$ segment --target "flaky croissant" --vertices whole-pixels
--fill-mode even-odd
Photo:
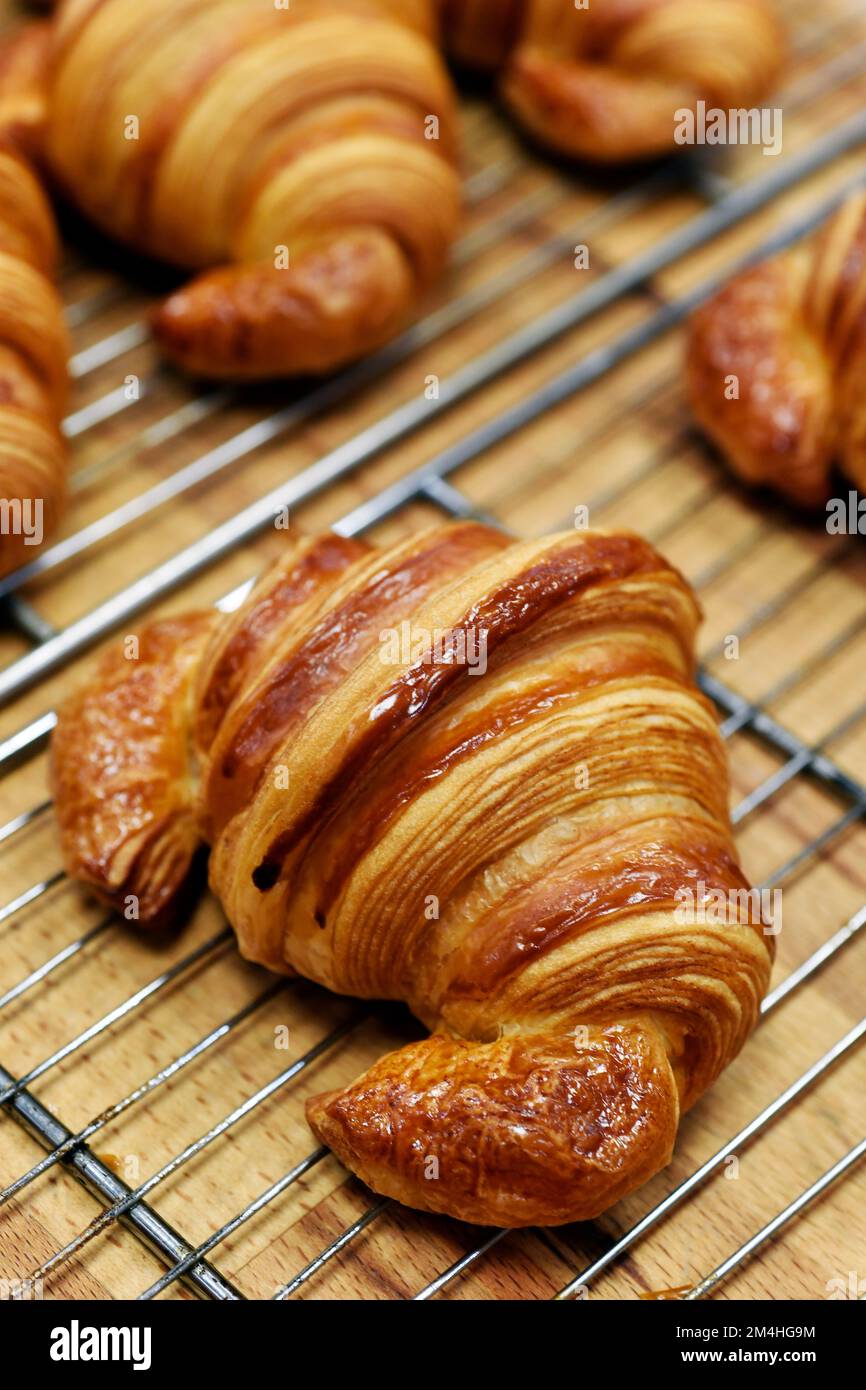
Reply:
[[[573,0],[442,0],[446,38],[454,57],[470,65],[501,72],[501,87],[505,102],[533,135],[560,152],[592,161],[614,162],[658,155],[674,147],[678,111],[695,111],[699,100],[724,110],[754,106],[770,91],[785,58],[785,42],[770,0],[591,0],[580,6]]]
[[[439,527],[384,551],[332,535],[294,541],[235,615],[200,613],[151,625],[137,647],[109,651],[94,681],[62,709],[52,745],[52,778],[66,866],[109,901],[144,922],[163,915],[184,885],[202,838],[211,845],[210,876],[247,957],[279,971],[298,972],[344,995],[405,1000],[433,1035],[378,1061],[355,1085],[311,1100],[307,1115],[316,1134],[368,1185],[403,1202],[482,1224],[559,1223],[593,1217],[668,1163],[680,1116],[736,1054],[756,1020],[771,964],[771,943],[756,915],[730,838],[725,757],[712,712],[691,681],[697,605],[682,577],[634,535],[574,532],[538,541],[511,542],[489,527],[467,522]],[[708,894],[733,906],[703,921],[697,905]]]
[[[813,239],[732,278],[692,319],[687,355],[688,390],[697,420],[743,479],[754,484],[770,484],[799,506],[814,507],[828,498],[832,465],[838,461],[856,487],[866,490],[866,197],[866,192],[849,198]]]
[[[459,181],[454,167],[455,117],[451,85],[435,44],[436,26],[432,0],[292,0],[289,6],[254,0],[100,0],[66,0],[57,13],[49,89],[47,151],[52,167],[72,199],[102,228],[142,250],[203,273],[168,299],[155,316],[154,330],[166,354],[194,373],[238,379],[324,371],[363,355],[392,337],[445,260],[459,220]]]
[[[29,148],[43,117],[31,79],[45,33],[37,25],[35,34],[31,31],[0,46],[0,320],[0,576],[33,558],[35,547],[55,529],[66,495],[67,452],[59,427],[67,395],[67,362],[69,346],[60,300],[52,281],[57,255],[57,237],[51,209],[37,177],[21,152]]]

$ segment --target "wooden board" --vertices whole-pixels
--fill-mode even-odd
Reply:
[[[709,670],[769,711],[811,746],[866,702],[866,549],[733,484],[690,425],[681,378],[683,334],[677,329],[451,478],[472,503],[522,535],[566,525],[583,504],[596,524],[633,526],[650,535],[699,588],[706,615],[701,647]],[[492,104],[475,94],[465,101],[465,158],[475,193],[456,266],[425,312],[487,286],[489,303],[375,381],[27,590],[34,608],[59,628],[421,391],[431,373],[442,379],[702,211],[698,193],[645,191],[646,172],[604,176],[552,166],[520,143]],[[549,1297],[794,1080],[863,1015],[866,940],[858,938],[770,1017],[739,1058],[684,1122],[673,1163],[647,1187],[591,1226],[510,1235],[441,1296],[464,1299]],[[735,1177],[717,1176],[592,1287],[592,1298],[629,1298],[699,1280],[864,1136],[866,1053],[860,1048],[740,1155]],[[487,387],[293,511],[302,527],[326,526],[570,365],[724,266],[851,177],[865,155],[860,148]],[[203,1057],[99,1134],[93,1145],[135,1185],[200,1136],[347,1017],[353,1006],[307,984],[285,988]],[[74,440],[75,494],[63,531],[69,535],[297,396],[286,386],[237,394],[161,443],[154,427],[196,398],[188,383],[162,369],[147,343],[78,378],[72,407],[77,411],[136,376],[149,387],[140,401]],[[381,1052],[418,1032],[403,1010],[377,1008],[336,1046],[160,1186],[150,1200],[189,1240],[202,1241],[313,1148],[302,1114],[305,1095],[350,1079]],[[32,1090],[69,1126],[77,1128],[166,1065],[266,988],[269,980],[226,946],[34,1083]],[[0,1062],[18,1077],[221,929],[220,910],[206,898],[181,933],[148,941],[117,925],[0,1013]],[[374,1199],[329,1158],[216,1249],[212,1260],[248,1297],[267,1298],[365,1210]],[[866,1176],[860,1167],[719,1288],[717,1298],[824,1299],[834,1278],[866,1277]],[[797,45],[785,83],[784,161],[863,107],[866,79],[855,58],[866,41],[866,4],[788,5]],[[478,1242],[478,1231],[391,1207],[302,1288],[303,1298],[409,1297]],[[866,830],[855,820],[783,879],[784,916],[775,981],[800,964],[866,901]],[[107,250],[70,222],[62,283],[79,352],[140,319],[155,298],[154,284],[132,257]],[[0,1211],[0,1278],[18,1279],[89,1223],[99,1208],[67,1172],[53,1169]],[[798,776],[742,825],[739,841],[748,873],[759,882],[805,850],[848,809],[813,780]],[[0,926],[0,995],[99,920],[100,913],[73,887],[62,885]],[[162,1266],[127,1231],[112,1227],[47,1282],[46,1297],[132,1297],[158,1277]],[[0,849],[1,903],[59,867],[50,816]],[[279,543],[266,533],[158,605],[165,612],[210,602],[259,569]],[[47,710],[87,673],[89,654],[0,710],[0,738]],[[735,803],[759,785],[783,760],[750,734],[730,740]],[[45,758],[41,755],[0,781],[0,824],[46,797]],[[30,1167],[42,1152],[8,1117],[0,1123],[0,1186]],[[866,718],[855,717],[828,749],[844,770],[866,782]],[[730,154],[718,169],[734,181],[763,176],[770,161],[746,148]],[[405,507],[375,533],[394,537],[438,514],[426,503]],[[526,275],[524,259],[558,235],[563,240],[545,270]],[[28,648],[22,636],[0,632],[0,662],[13,661]],[[572,246],[589,245],[591,269],[575,270]],[[740,637],[738,660],[718,654],[728,635]],[[175,1284],[166,1297],[191,1296]]]

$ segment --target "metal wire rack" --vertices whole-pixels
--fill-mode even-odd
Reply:
[[[836,0],[816,20],[811,5],[793,9],[795,65],[781,98],[791,136],[776,162],[745,150],[723,163],[692,156],[612,186],[545,167],[476,102],[468,115],[470,227],[456,251],[453,289],[395,343],[360,365],[291,396],[189,389],[151,359],[140,294],[70,253],[65,279],[79,399],[65,426],[79,457],[70,530],[0,586],[7,623],[0,703],[9,713],[0,748],[6,823],[0,826],[0,853],[10,885],[0,916],[4,955],[19,971],[0,990],[0,1108],[28,1137],[0,1125],[0,1273],[18,1292],[90,1288],[90,1296],[319,1297],[334,1270],[340,1296],[556,1296],[621,1296],[620,1270],[645,1287],[631,1252],[696,1218],[719,1176],[752,1145],[773,1136],[855,1061],[866,1030],[861,990],[837,987],[866,936],[866,888],[856,871],[866,800],[866,688],[855,679],[866,641],[865,573],[857,537],[828,537],[763,499],[745,499],[693,437],[681,407],[675,328],[733,267],[803,238],[851,188],[866,186],[866,6]],[[788,1012],[827,1013],[829,1045],[804,1049],[816,1058],[780,1089],[740,1082],[745,1103],[762,1096],[723,1143],[705,1118],[694,1134],[705,1155],[681,1177],[663,1176],[590,1232],[480,1232],[402,1212],[346,1180],[324,1148],[310,1148],[297,1115],[284,1125],[295,1145],[290,1163],[273,1134],[284,1105],[365,1036],[373,1055],[406,1025],[387,1010],[351,1007],[303,984],[274,981],[240,962],[213,904],[204,905],[186,936],[155,949],[91,909],[55,867],[41,758],[72,662],[158,601],[217,601],[227,609],[242,601],[280,508],[348,535],[416,524],[429,514],[482,515],[518,529],[561,525],[577,502],[604,524],[637,524],[682,563],[708,607],[710,638],[702,654],[702,686],[719,708],[735,768],[735,821],[763,885],[802,896],[811,950],[798,953],[764,1003],[765,1035]],[[679,1283],[690,1300],[721,1290],[821,1197],[862,1180],[866,1117],[850,1108],[828,1128],[831,1162],[751,1226],[727,1215],[741,1242]],[[101,1149],[139,1116],[162,1115],[149,1177]],[[390,1221],[414,1252],[400,1280],[367,1252],[371,1234]],[[266,1062],[287,1009],[297,1009],[292,1061],[276,1070]],[[735,682],[725,659],[730,632],[757,654]],[[591,247],[593,272],[574,288],[574,244]],[[287,440],[313,456],[284,478]],[[120,1001],[104,1013],[90,1001],[115,983]],[[416,389],[442,361],[434,393]],[[141,1076],[119,1098],[116,1077]],[[774,579],[755,582],[760,557]],[[46,862],[37,883],[20,876]],[[508,466],[525,449],[532,465]],[[122,1226],[153,1253],[142,1256]],[[156,481],[141,460],[158,459]]]

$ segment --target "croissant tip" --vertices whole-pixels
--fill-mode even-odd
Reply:
[[[490,1045],[466,1043],[438,1035],[382,1058],[354,1085],[308,1099],[306,1118],[317,1139],[374,1191],[420,1209],[456,1215],[472,1224],[520,1226],[591,1219],[669,1162],[680,1113],[673,1076],[653,1030],[619,1028],[595,1037],[585,1058],[569,1038],[529,1037]],[[631,1109],[610,1097],[630,1095]]]
[[[339,1105],[346,1092],[337,1087],[310,1097],[305,1101],[305,1118],[308,1126],[317,1142],[332,1152],[343,1165],[351,1170],[355,1168],[350,1147],[350,1128],[339,1119]]]
[[[193,282],[176,290],[149,312],[149,326],[151,335],[163,357],[186,373],[212,380],[239,380],[277,374],[273,372],[251,371],[234,342],[231,347],[226,347],[226,337],[232,335],[230,310],[221,312],[212,295],[196,293],[198,282]]]
[[[339,1094],[338,1090],[334,1089],[308,1098],[305,1104],[305,1116],[309,1126],[317,1138],[326,1143],[324,1131],[327,1126],[328,1111],[332,1102]]]
[[[187,345],[188,331],[184,332],[184,327],[188,322],[189,309],[186,303],[183,289],[179,289],[151,309],[148,315],[148,324],[152,336],[165,355],[171,357],[181,357]]]

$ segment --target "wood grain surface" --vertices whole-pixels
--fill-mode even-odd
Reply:
[[[451,477],[471,504],[522,535],[571,524],[576,507],[588,506],[593,524],[639,528],[698,586],[706,617],[701,642],[707,668],[810,745],[823,743],[840,768],[866,784],[866,540],[827,535],[822,517],[802,518],[736,485],[690,426],[681,375],[683,331],[676,328]],[[28,588],[25,597],[58,629],[423,391],[431,375],[441,380],[695,216],[707,205],[695,185],[661,187],[657,170],[606,175],[552,165],[520,142],[483,92],[465,95],[465,156],[472,200],[454,267],[425,313],[478,291],[478,310],[384,374]],[[864,1015],[866,930],[774,1011],[710,1094],[686,1117],[671,1167],[592,1226],[508,1235],[440,1297],[548,1299],[785,1088]],[[628,1299],[700,1280],[843,1155],[866,1131],[866,1049],[854,1050],[755,1141],[591,1287],[591,1298]],[[323,528],[575,363],[727,265],[852,177],[866,154],[860,147],[458,405],[431,415],[424,427],[292,510],[298,526]],[[67,536],[303,394],[291,384],[215,397],[163,369],[147,341],[76,377],[74,412],[139,378],[143,398],[73,439],[75,493],[63,530]],[[353,1004],[300,982],[282,988],[227,1037],[97,1135],[92,1146],[135,1186],[352,1015]],[[157,1187],[150,1202],[191,1241],[200,1242],[295,1165],[314,1146],[302,1114],[307,1094],[348,1081],[381,1052],[419,1033],[403,1009],[373,1007],[335,1046]],[[142,1083],[269,987],[268,977],[224,945],[33,1083],[32,1092],[75,1130]],[[782,880],[784,918],[774,982],[796,968],[866,902],[866,831],[856,815],[833,831],[852,804],[801,774],[742,822],[738,838],[747,870],[756,883],[795,861]],[[0,1012],[0,1063],[20,1077],[223,927],[219,906],[206,897],[180,932],[146,941],[118,923]],[[248,1298],[268,1298],[376,1200],[328,1157],[212,1252],[211,1260]],[[825,1299],[835,1278],[866,1280],[866,1165],[854,1170],[716,1290],[718,1299]],[[866,4],[827,0],[821,5],[788,5],[796,49],[779,100],[785,110],[783,162],[860,110],[866,100]],[[390,1206],[300,1289],[298,1297],[388,1299],[409,1297],[481,1240],[481,1231]],[[77,353],[138,322],[173,276],[104,245],[68,216],[63,281]],[[0,1210],[0,1279],[18,1280],[87,1225],[99,1207],[67,1171],[55,1167]],[[0,925],[0,995],[101,919],[99,909],[64,882]],[[47,1280],[45,1297],[130,1298],[151,1284],[164,1268],[129,1232],[113,1225]],[[60,867],[50,812],[0,848],[0,902],[7,902]],[[271,528],[160,603],[162,612],[208,603],[257,571],[280,544]],[[89,653],[0,710],[0,739],[43,713],[87,673]],[[783,757],[751,732],[730,739],[735,804],[784,763]],[[0,824],[46,798],[44,754],[0,780]],[[31,1167],[43,1152],[7,1115],[0,1120],[0,1187]],[[734,183],[765,176],[776,162],[744,149],[706,157],[704,168]],[[374,534],[393,537],[439,514],[433,502],[414,503],[383,522]],[[29,644],[9,625],[0,632],[0,664],[16,660]],[[528,273],[526,258],[559,237],[545,267]],[[589,246],[590,269],[575,269],[573,247]],[[739,637],[736,660],[721,649],[729,636]],[[176,1283],[164,1297],[192,1297]]]

